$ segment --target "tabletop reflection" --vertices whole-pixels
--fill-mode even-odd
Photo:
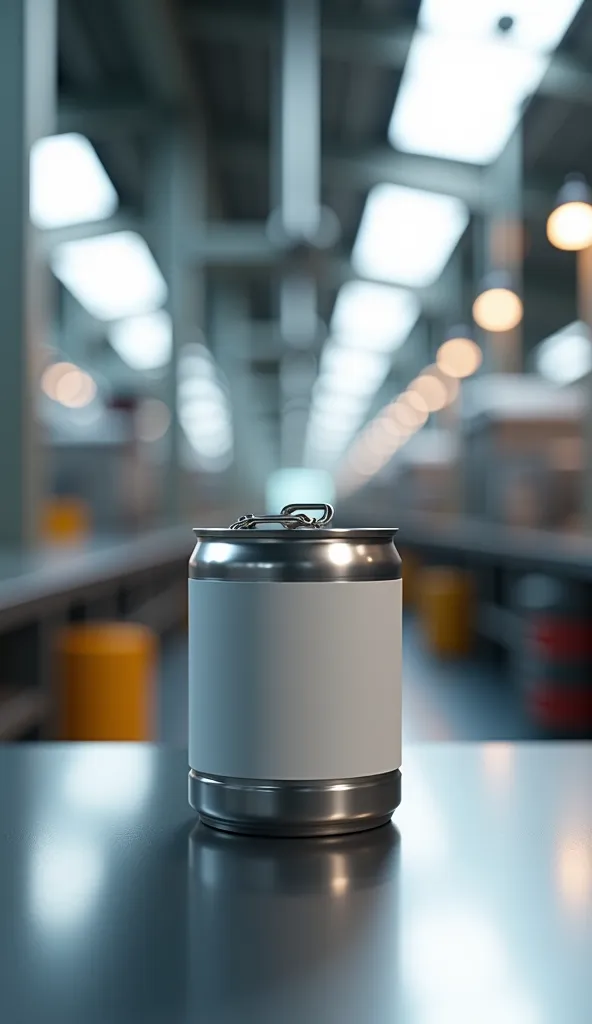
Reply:
[[[188,885],[189,940],[188,991],[190,1007],[200,1008],[204,1018],[221,1022],[257,1021],[287,1024],[305,1021],[343,1022],[382,1019],[395,1010],[398,990],[398,919],[399,833],[391,825],[354,836],[295,841],[240,838],[198,826],[189,838]]]
[[[186,753],[145,746],[38,745],[0,750],[0,1002],[2,1023],[60,1020],[63,1024],[331,1024],[590,1024],[592,943],[592,748],[578,744],[422,746],[405,751],[403,801],[391,825],[353,836],[298,840],[241,838],[199,826],[186,800]]]

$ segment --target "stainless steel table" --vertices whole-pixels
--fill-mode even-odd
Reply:
[[[404,800],[393,825],[348,839],[281,841],[243,839],[214,832],[196,824],[186,802],[185,753],[141,745],[55,745],[0,748],[0,1019],[6,1024],[52,1021],[62,1024],[203,1022],[209,1024],[574,1024],[592,1021],[592,746],[576,744],[411,746],[404,753]]]

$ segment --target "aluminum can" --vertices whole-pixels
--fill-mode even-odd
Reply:
[[[401,658],[402,602],[401,560],[394,544],[395,529],[338,529],[330,527],[331,506],[291,506],[275,517],[243,517],[227,529],[195,529],[197,543],[189,563],[189,802],[206,824],[229,831],[250,834],[298,836],[329,835],[362,830],[387,823],[401,800]],[[323,514],[315,518],[303,511],[320,508]]]

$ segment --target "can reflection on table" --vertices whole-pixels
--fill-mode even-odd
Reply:
[[[188,1009],[206,1020],[242,1021],[255,1020],[260,1024],[299,1024],[303,1021],[350,1021],[379,1020],[394,1011],[398,996],[399,948],[399,833],[393,825],[352,835],[330,836],[313,841],[254,838],[226,834],[198,824],[189,838],[188,872]]]

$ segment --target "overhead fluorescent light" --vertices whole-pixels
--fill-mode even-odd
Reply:
[[[109,329],[109,342],[124,362],[135,370],[150,370],[165,366],[170,360],[172,348],[172,322],[169,314],[163,310],[158,310],[152,313],[117,321]]]
[[[353,435],[365,418],[370,400],[369,396],[364,396],[363,401],[354,407],[344,409],[327,407],[323,408],[313,403],[307,429],[307,446],[316,451],[333,452],[338,453],[344,449]]]
[[[101,320],[114,320],[154,311],[163,304],[167,296],[167,285],[144,239],[135,232],[126,231],[64,243],[55,247],[49,256],[53,273],[91,315]]]
[[[373,188],[369,194],[352,254],[354,268],[364,276],[416,287],[428,286],[439,277],[469,222],[469,210],[462,201],[453,197],[390,184],[382,184]],[[346,289],[360,291],[348,301],[353,308],[346,311],[352,320],[357,316],[356,329],[362,333],[370,331],[387,340],[389,324],[398,342],[402,342],[415,322],[419,313],[419,305],[415,295],[402,289],[385,289],[375,285],[354,283],[343,286],[340,295],[347,294]]]
[[[321,359],[321,380],[328,379],[334,391],[346,393],[367,393],[375,390],[384,381],[390,366],[390,360],[385,355],[373,353],[361,352],[333,343],[329,347],[326,346]]]
[[[418,32],[414,36],[389,128],[389,139],[392,145],[401,150],[479,164],[491,163],[500,154],[520,117],[522,102],[537,88],[548,63],[546,57],[516,48],[498,39],[481,41],[434,36]]]
[[[581,5],[582,0],[555,0],[551,3],[536,3],[531,0],[478,0],[422,0],[419,16],[419,30],[414,36],[389,129],[389,140],[401,150],[481,164],[491,163],[499,155],[519,120],[523,101],[536,90],[549,65],[550,56],[561,40]],[[512,19],[501,31],[500,20]]]
[[[367,400],[366,395],[344,393],[325,386],[320,387],[317,383],[313,396],[313,408],[315,415],[320,416],[326,415],[339,416],[357,411]]]
[[[326,443],[326,447],[339,447],[345,438],[349,437],[357,425],[358,417],[355,417],[353,424],[349,418],[343,418],[340,420],[320,420],[315,417],[311,417],[309,425],[309,434],[316,441],[322,440]]]
[[[499,23],[502,18],[513,18],[513,23],[504,36],[514,46],[536,52],[551,52],[558,45],[581,5],[583,0],[553,0],[547,3],[529,0],[441,0],[422,0],[418,22],[421,29],[438,34],[459,36],[476,40],[499,36]]]
[[[30,160],[30,216],[35,226],[46,229],[104,219],[112,215],[118,207],[118,197],[114,187],[90,142],[84,135],[70,133],[42,138],[32,144]]]
[[[207,462],[216,460],[227,455],[232,451],[233,443],[232,425],[229,410],[220,407],[216,420],[206,414],[206,410],[200,410],[199,403],[184,403],[179,406],[179,417],[181,425],[188,440],[195,452]]]
[[[326,435],[337,437],[351,434],[359,425],[365,417],[368,406],[368,401],[362,406],[344,414],[328,413],[319,413],[313,408],[309,421],[309,429],[315,436]]]
[[[407,290],[361,282],[352,282],[341,288],[332,320],[334,335],[322,352],[319,376],[313,390],[313,400],[308,426],[306,447],[307,457],[337,457],[365,417],[372,398],[387,376],[391,365],[390,352],[404,341],[417,318],[419,308],[415,297]]]
[[[181,350],[179,358],[180,368],[180,379],[207,378],[216,380],[217,374],[216,366],[210,352],[203,343],[196,342],[192,342],[184,345]]]
[[[350,347],[384,353],[391,353],[404,342],[419,316],[420,307],[416,296],[406,289],[360,281],[352,281],[342,286],[338,294],[331,322],[331,331],[337,341]]]
[[[306,450],[310,453],[316,455],[320,455],[329,460],[333,459],[337,459],[349,444],[354,433],[357,428],[356,424],[350,429],[343,432],[321,431],[309,430],[307,434],[306,443]]]
[[[178,385],[177,391],[180,422],[185,435],[202,468],[213,471],[224,470],[229,464],[232,456],[233,442],[232,416],[229,401],[216,366],[208,350],[203,345],[187,345],[182,351],[179,362]]]
[[[313,390],[313,401],[308,425],[306,451],[314,457],[320,453],[336,456],[343,450],[364,418],[372,398],[388,374],[391,362],[387,352],[355,348],[343,343],[339,333],[324,347],[321,359],[320,374]],[[374,341],[380,339],[385,348],[384,336],[392,340],[397,335],[390,331],[381,335],[385,325],[376,320],[368,323],[370,334]],[[335,308],[334,323],[338,325],[343,314],[348,325],[352,322],[346,312],[350,301],[344,287],[345,297],[340,293],[340,308]],[[354,291],[353,305],[354,319],[359,314]],[[389,292],[397,290],[376,286],[379,292]],[[351,337],[356,338],[355,331]]]
[[[229,434],[230,418],[227,408],[223,404],[205,403],[199,401],[192,403],[185,403],[183,409],[184,421],[201,436],[209,436],[213,434]]]
[[[592,372],[592,343],[589,330],[585,323],[577,321],[552,335],[540,344],[537,348],[535,356],[536,367],[540,374],[552,383],[565,385],[573,383]]]

